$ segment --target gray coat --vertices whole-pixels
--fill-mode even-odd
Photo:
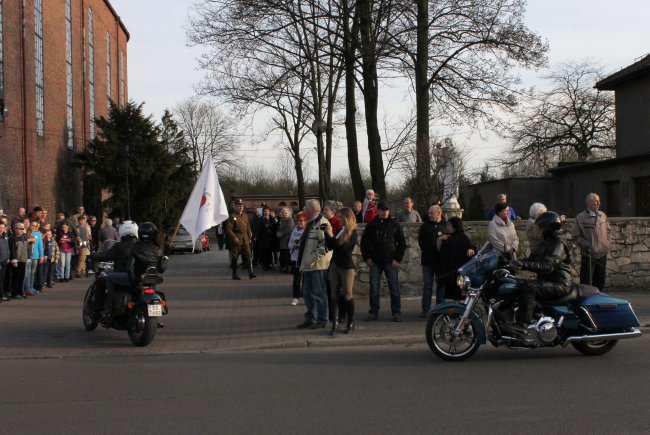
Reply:
[[[292,217],[287,218],[280,218],[280,219],[276,234],[279,242],[279,249],[290,249],[288,245],[289,239],[295,225]]]

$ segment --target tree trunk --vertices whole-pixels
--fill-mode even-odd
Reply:
[[[381,143],[378,125],[378,84],[376,51],[375,42],[372,37],[372,21],[370,0],[360,0],[357,2],[361,42],[360,52],[362,56],[362,62],[363,90],[366,124],[368,140],[370,174],[371,174],[373,188],[381,199],[387,200]]]
[[[348,156],[349,171],[355,199],[362,200],[365,196],[365,189],[359,165],[358,156],[358,148],[356,128],[356,105],[355,92],[356,88],[355,81],[355,61],[356,45],[354,42],[358,35],[358,27],[355,22],[350,32],[350,11],[348,0],[343,0],[344,33],[344,46],[345,68],[345,87],[346,115],[345,122]]]
[[[296,176],[297,188],[299,200],[299,205],[301,211],[305,205],[306,201],[305,192],[305,185],[301,158],[298,156],[294,158]]]
[[[431,192],[431,160],[429,150],[429,103],[428,70],[429,52],[428,41],[429,37],[428,30],[428,0],[417,0],[417,50],[415,64],[416,130],[416,179],[414,196],[416,207],[421,213],[428,208]]]

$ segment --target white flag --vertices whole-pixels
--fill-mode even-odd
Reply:
[[[189,233],[195,243],[201,233],[210,228],[219,224],[228,218],[227,205],[224,198],[213,163],[212,157],[208,156],[200,175],[194,187],[190,197],[181,217],[180,223]]]

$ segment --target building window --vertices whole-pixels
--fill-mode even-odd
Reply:
[[[72,65],[72,33],[71,0],[66,0],[65,5],[66,29],[66,93],[67,109],[66,116],[67,138],[67,145],[69,149],[74,149],[73,106],[73,88]]]
[[[42,21],[43,15],[42,0],[34,0],[35,36],[35,58],[36,92],[36,129],[39,136],[44,136],[44,87],[43,42],[43,32]]]
[[[110,33],[106,32],[106,56],[107,74],[106,78],[107,88],[106,87],[107,95],[107,113],[111,112],[110,111],[111,91],[111,44]]]
[[[88,47],[89,55],[88,53],[89,98],[89,112],[90,134],[90,138],[92,141],[95,137],[95,99],[94,76],[94,45],[93,22],[93,16],[92,9],[88,8]]]
[[[120,103],[123,109],[124,106],[125,94],[124,66],[124,51],[120,51]]]

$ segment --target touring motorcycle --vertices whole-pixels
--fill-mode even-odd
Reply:
[[[109,262],[98,262],[94,281],[87,290],[84,298],[82,318],[85,329],[92,332],[99,324],[106,328],[113,328],[119,330],[126,330],[131,341],[136,346],[147,346],[153,341],[158,327],[162,328],[163,324],[158,322],[159,318],[168,313],[167,303],[165,295],[162,291],[156,290],[156,285],[162,283],[163,279],[155,267],[151,267],[142,275],[140,284],[136,287],[132,287],[129,282],[120,282],[116,278],[107,292],[105,300],[108,308],[100,314],[95,313],[93,308],[97,289],[97,280],[106,275],[110,281],[113,263]]]
[[[589,285],[573,284],[571,292],[563,298],[538,303],[536,318],[528,325],[525,338],[509,336],[502,326],[515,321],[518,293],[523,281],[515,277],[504,257],[486,244],[477,254],[458,270],[457,283],[465,295],[464,302],[450,302],[439,304],[430,312],[426,328],[426,340],[433,353],[444,360],[459,361],[469,357],[488,341],[496,347],[533,349],[543,347],[567,346],[571,344],[578,351],[587,355],[601,355],[610,351],[620,339],[635,338],[641,336],[639,320],[628,301],[610,296]]]

